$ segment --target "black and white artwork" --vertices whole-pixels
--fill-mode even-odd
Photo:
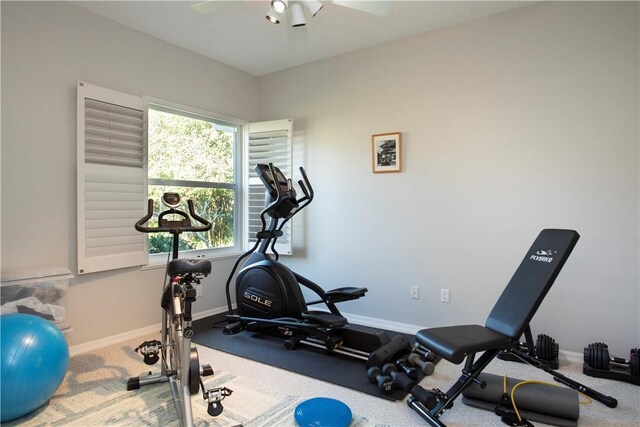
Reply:
[[[394,172],[401,172],[401,162],[402,158],[401,153],[401,134],[397,131],[396,133],[376,134],[372,136],[373,166],[373,173]]]

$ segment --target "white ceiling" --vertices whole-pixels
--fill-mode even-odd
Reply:
[[[433,29],[468,21],[534,3],[533,1],[390,1],[390,11],[384,16],[379,16],[323,1],[324,6],[314,18],[307,15],[307,26],[293,28],[285,21],[277,26],[264,19],[269,6],[269,1],[235,1],[215,0],[221,4],[215,5],[209,13],[201,14],[192,10],[193,1],[84,1],[71,3],[145,33],[252,74],[258,76],[428,31]]]

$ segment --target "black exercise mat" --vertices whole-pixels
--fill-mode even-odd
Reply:
[[[194,321],[193,326],[195,334],[191,341],[211,348],[297,373],[352,389],[388,400],[401,400],[406,396],[406,392],[399,390],[394,390],[390,395],[383,395],[376,385],[369,383],[365,367],[365,362],[335,353],[329,354],[325,350],[303,345],[295,350],[288,350],[284,347],[283,339],[250,331],[244,331],[234,335],[226,335],[222,334],[222,327],[226,324],[223,314]],[[391,338],[400,334],[396,332],[388,331]],[[412,344],[413,337],[407,336]]]

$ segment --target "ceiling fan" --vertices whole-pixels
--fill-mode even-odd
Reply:
[[[292,27],[300,27],[306,25],[305,12],[305,8],[308,15],[315,17],[318,12],[323,8],[323,2],[315,0],[270,0],[270,7],[265,16],[268,21],[274,24],[279,24],[284,18],[286,13],[291,13],[291,23]],[[334,1],[324,2],[380,16],[386,15],[391,10],[391,0],[332,0]],[[239,1],[221,0],[208,0],[191,6],[194,11],[201,13],[209,13],[219,8],[223,2],[225,4],[237,3]]]

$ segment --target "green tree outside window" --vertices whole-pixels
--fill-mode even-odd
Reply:
[[[212,121],[156,110],[149,108],[148,149],[148,177],[154,179],[149,188],[149,197],[158,203],[163,192],[172,191],[179,193],[184,203],[182,209],[187,211],[186,200],[193,200],[197,213],[213,223],[210,231],[202,233],[185,233],[181,235],[180,250],[195,250],[234,246],[234,213],[236,190],[234,184],[234,163],[235,131],[228,126],[220,126]],[[171,244],[171,236],[165,233],[149,235],[149,254],[170,252]],[[222,188],[215,188],[211,184],[233,184]],[[164,210],[164,206],[155,206],[155,212]]]

